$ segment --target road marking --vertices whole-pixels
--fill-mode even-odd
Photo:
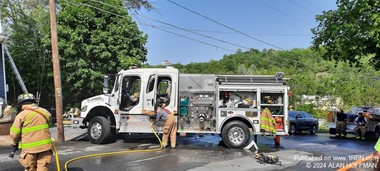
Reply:
[[[346,171],[356,166],[361,163],[363,163],[372,158],[373,156],[373,154],[371,154],[365,157],[355,161],[349,164],[344,167],[337,170],[335,171]]]

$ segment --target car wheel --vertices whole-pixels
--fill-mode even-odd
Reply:
[[[224,144],[230,148],[244,148],[248,143],[250,139],[250,132],[247,126],[243,122],[239,121],[233,121],[228,123],[224,126],[222,130],[222,137]]]
[[[296,132],[296,128],[295,124],[292,124],[290,125],[289,134],[295,134]]]
[[[90,142],[96,144],[101,144],[106,143],[112,140],[113,138],[111,131],[110,124],[110,123],[106,118],[99,116],[98,116],[91,119],[87,132]]]
[[[315,126],[314,124],[311,128],[310,133],[312,135],[316,134],[317,130],[316,124]]]

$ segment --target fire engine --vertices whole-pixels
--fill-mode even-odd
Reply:
[[[166,108],[174,114],[177,122],[177,133],[184,135],[192,133],[199,134],[219,134],[226,145],[231,148],[244,148],[249,144],[251,135],[268,134],[262,132],[260,128],[260,114],[263,109],[268,108],[275,118],[277,131],[274,135],[288,135],[288,96],[289,88],[286,84],[287,78],[283,78],[284,72],[279,72],[274,75],[225,75],[203,74],[180,74],[178,69],[168,66],[164,68],[144,68],[121,70],[117,74],[110,94],[108,83],[111,76],[104,76],[103,89],[103,94],[88,98],[82,101],[80,117],[72,119],[72,124],[87,130],[89,139],[92,143],[99,144],[107,142],[117,134],[126,133],[152,133],[151,126],[159,133],[163,133],[163,124],[153,124],[155,120],[155,112],[158,100],[163,97],[168,101]]]

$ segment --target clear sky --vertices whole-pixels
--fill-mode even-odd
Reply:
[[[224,55],[233,54],[239,49],[245,51],[251,48],[260,50],[267,49],[289,50],[295,48],[305,48],[310,47],[313,35],[310,30],[318,25],[314,17],[325,11],[337,8],[334,0],[150,0],[151,3],[155,9],[150,11],[141,10],[139,15],[133,13],[133,19],[139,24],[139,29],[148,35],[148,42],[146,46],[148,50],[147,63],[154,65],[160,64],[165,60],[174,63],[188,64],[194,62],[207,62],[211,60],[218,60],[222,59]]]

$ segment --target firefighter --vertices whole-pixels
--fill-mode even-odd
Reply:
[[[375,163],[375,167],[374,170],[378,170],[376,171],[380,170],[380,160],[379,162],[380,158],[380,138],[379,138],[375,146],[374,145],[375,151],[373,155],[373,162]]]
[[[157,110],[157,114],[156,121],[160,120],[161,119],[166,120],[164,126],[164,130],[162,138],[162,145],[163,147],[167,147],[168,145],[168,140],[170,136],[170,144],[172,148],[175,148],[176,146],[176,134],[177,126],[175,121],[174,114],[169,111],[169,110],[165,108],[168,100],[165,98],[161,98],[160,101],[160,105],[161,105]]]
[[[289,111],[294,111],[294,108],[291,104],[289,107]]]
[[[336,116],[337,116],[336,129],[336,137],[340,139],[342,134],[344,138],[346,134],[346,126],[347,120],[347,116],[342,109],[340,109]]]
[[[360,139],[360,137],[364,140],[365,139],[365,135],[367,123],[368,123],[366,118],[362,115],[364,114],[360,112],[358,117],[356,118],[354,122],[357,124],[357,128],[356,126],[354,130],[356,138],[356,139]],[[361,137],[359,134],[359,130],[361,134]]]
[[[10,131],[10,136],[13,141],[12,146],[22,149],[20,156],[19,161],[26,171],[36,171],[34,170],[43,171],[48,170],[48,166],[51,161],[52,155],[52,142],[51,135],[49,129],[51,122],[51,114],[46,110],[42,108],[38,107],[36,97],[32,94],[28,93],[26,94],[22,94],[18,96],[18,107],[20,112],[16,117]]]

